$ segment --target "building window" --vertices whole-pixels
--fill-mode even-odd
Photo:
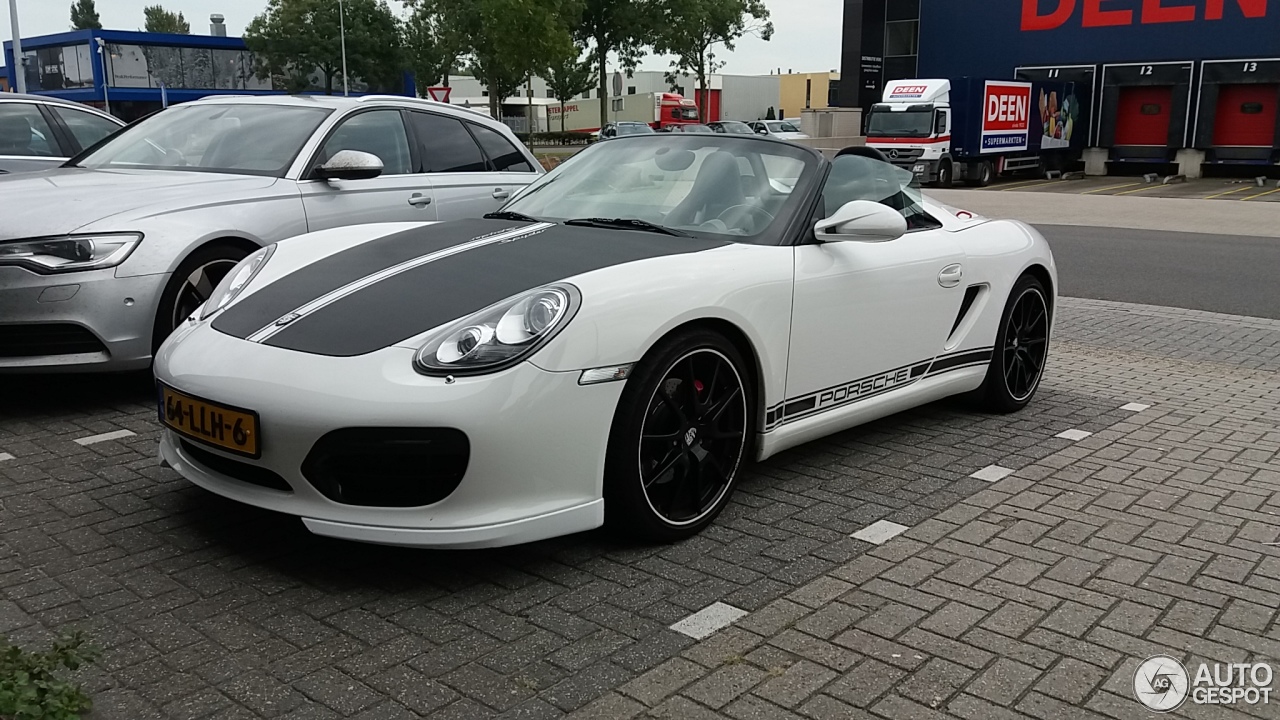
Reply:
[[[685,88],[682,86],[676,86],[672,89],[677,95],[685,96]]]
[[[637,90],[636,86],[628,86],[627,90],[627,94],[629,95],[633,95],[637,94]]]
[[[811,103],[812,101],[812,78],[806,78],[805,101],[805,108],[808,109],[812,107]]]
[[[546,92],[546,97],[550,99],[554,99],[554,94],[553,90],[549,89]]]
[[[919,22],[915,20],[906,20],[886,23],[885,57],[902,56],[912,56],[918,54],[918,28]]]

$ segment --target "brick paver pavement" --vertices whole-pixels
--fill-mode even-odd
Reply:
[[[21,643],[40,644],[59,628],[82,627],[107,650],[102,662],[82,675],[97,702],[94,718],[402,717],[939,718],[1147,718],[1130,694],[1134,663],[1153,652],[1219,660],[1280,658],[1280,557],[1267,543],[1280,537],[1280,322],[1093,301],[1064,300],[1049,374],[1035,404],[1019,415],[992,418],[943,402],[806,445],[754,468],[717,524],[695,540],[669,547],[620,546],[595,533],[517,548],[478,552],[428,552],[358,545],[309,536],[295,519],[238,506],[192,487],[154,462],[155,430],[146,379],[39,379],[8,386],[0,423],[0,506],[0,632]],[[698,642],[668,627],[717,601],[748,612],[734,624]],[[910,529],[877,547],[849,536],[882,519]],[[1277,717],[1268,708],[1179,710],[1196,718]],[[969,476],[993,465],[1014,471],[994,483]],[[74,440],[123,430],[136,435],[81,445]],[[1069,429],[1092,433],[1078,441],[1057,436]]]

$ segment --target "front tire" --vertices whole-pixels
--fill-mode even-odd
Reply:
[[[942,160],[939,165],[936,183],[936,187],[941,188],[952,188],[954,175],[953,176],[954,168],[951,160]]]
[[[646,541],[671,542],[694,536],[712,522],[729,502],[754,433],[756,408],[754,387],[740,352],[723,335],[705,330],[690,330],[663,340],[649,352],[626,384],[614,418],[607,455],[604,486],[606,526],[630,538]]]
[[[1052,310],[1047,291],[1038,279],[1030,275],[1024,275],[1015,283],[1003,312],[991,363],[978,395],[982,409],[997,413],[1010,413],[1020,410],[1029,403],[1039,386],[1047,359]]]
[[[153,355],[172,332],[179,325],[205,301],[230,270],[249,253],[232,245],[216,244],[201,247],[184,260],[167,284],[159,302],[152,337],[152,351]]]

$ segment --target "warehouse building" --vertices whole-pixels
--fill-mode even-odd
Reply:
[[[1076,82],[1077,95],[1085,102],[1090,159],[1114,172],[1177,168],[1186,173],[1238,171],[1277,174],[1280,164],[1280,2],[1265,0],[845,0],[840,106],[867,108],[879,101],[886,82],[908,78],[1056,79]]]

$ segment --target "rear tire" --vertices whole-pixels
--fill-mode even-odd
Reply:
[[[626,383],[614,418],[606,460],[604,487],[606,527],[630,539],[668,543],[693,536],[710,524],[729,502],[754,437],[756,414],[754,386],[741,353],[721,334],[706,330],[689,330],[663,340],[649,352]]]
[[[172,332],[179,325],[205,301],[229,271],[249,253],[232,245],[214,244],[199,248],[186,259],[173,274],[160,299],[154,324],[152,340],[152,351],[153,355]]]
[[[967,184],[978,187],[986,187],[990,185],[994,178],[994,169],[990,161],[983,160],[978,163],[976,167],[977,176],[970,180]]]
[[[1003,311],[991,362],[984,382],[976,394],[980,407],[986,411],[1003,414],[1020,410],[1030,402],[1042,379],[1048,353],[1049,333],[1052,322],[1052,309],[1047,291],[1039,280],[1031,275],[1023,275],[1014,285]]]

